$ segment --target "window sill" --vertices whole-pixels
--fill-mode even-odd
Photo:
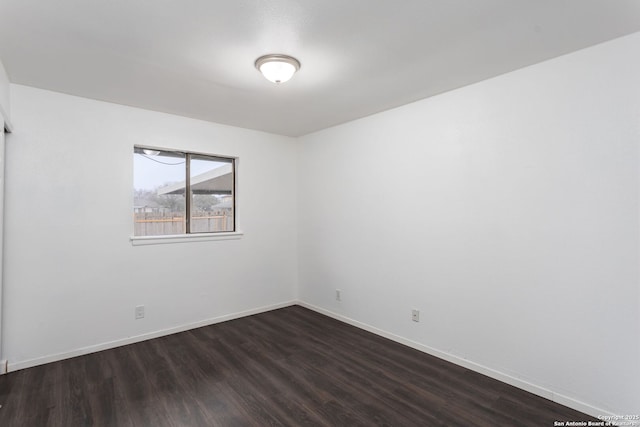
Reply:
[[[236,240],[241,239],[244,233],[237,231],[235,232],[209,233],[186,234],[182,235],[145,236],[134,236],[130,237],[131,244],[134,246],[179,243],[211,241],[226,240]]]

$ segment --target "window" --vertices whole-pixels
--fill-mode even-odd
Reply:
[[[134,151],[134,205],[133,209],[134,223],[134,236],[155,236],[206,233],[231,232],[235,231],[235,159],[225,157],[135,146]]]

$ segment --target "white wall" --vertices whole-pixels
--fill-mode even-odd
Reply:
[[[3,353],[3,341],[2,336],[3,326],[2,322],[3,316],[2,314],[3,310],[3,255],[4,213],[4,186],[5,144],[5,134],[4,121],[0,113],[0,373],[6,373],[6,359],[2,359]]]
[[[124,342],[209,321],[285,304],[295,299],[297,273],[296,152],[294,139],[80,98],[12,84],[13,132],[7,142],[5,234],[5,319],[4,355],[11,370]],[[128,239],[132,233],[132,152],[134,143],[240,157],[238,197],[240,227],[245,234],[241,240],[184,243],[133,247]],[[134,306],[146,305],[146,318],[134,321]]]
[[[640,140],[640,34],[636,34],[403,107],[303,137],[299,153],[299,225],[300,299],[315,307],[529,389],[553,399],[593,413],[601,409],[624,414],[640,414],[640,341],[638,144]],[[421,323],[411,322],[411,308],[421,310]],[[335,301],[335,288],[342,289],[342,302]]]

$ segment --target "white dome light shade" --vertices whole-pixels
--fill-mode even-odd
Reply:
[[[270,54],[258,58],[255,63],[256,68],[261,71],[265,78],[272,82],[279,84],[290,80],[296,71],[300,69],[300,62],[294,58],[289,56],[278,54]]]

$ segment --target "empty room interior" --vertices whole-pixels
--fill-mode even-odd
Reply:
[[[640,0],[405,0],[80,1],[0,0],[0,177],[1,271],[0,292],[0,426],[142,425],[640,425]]]

